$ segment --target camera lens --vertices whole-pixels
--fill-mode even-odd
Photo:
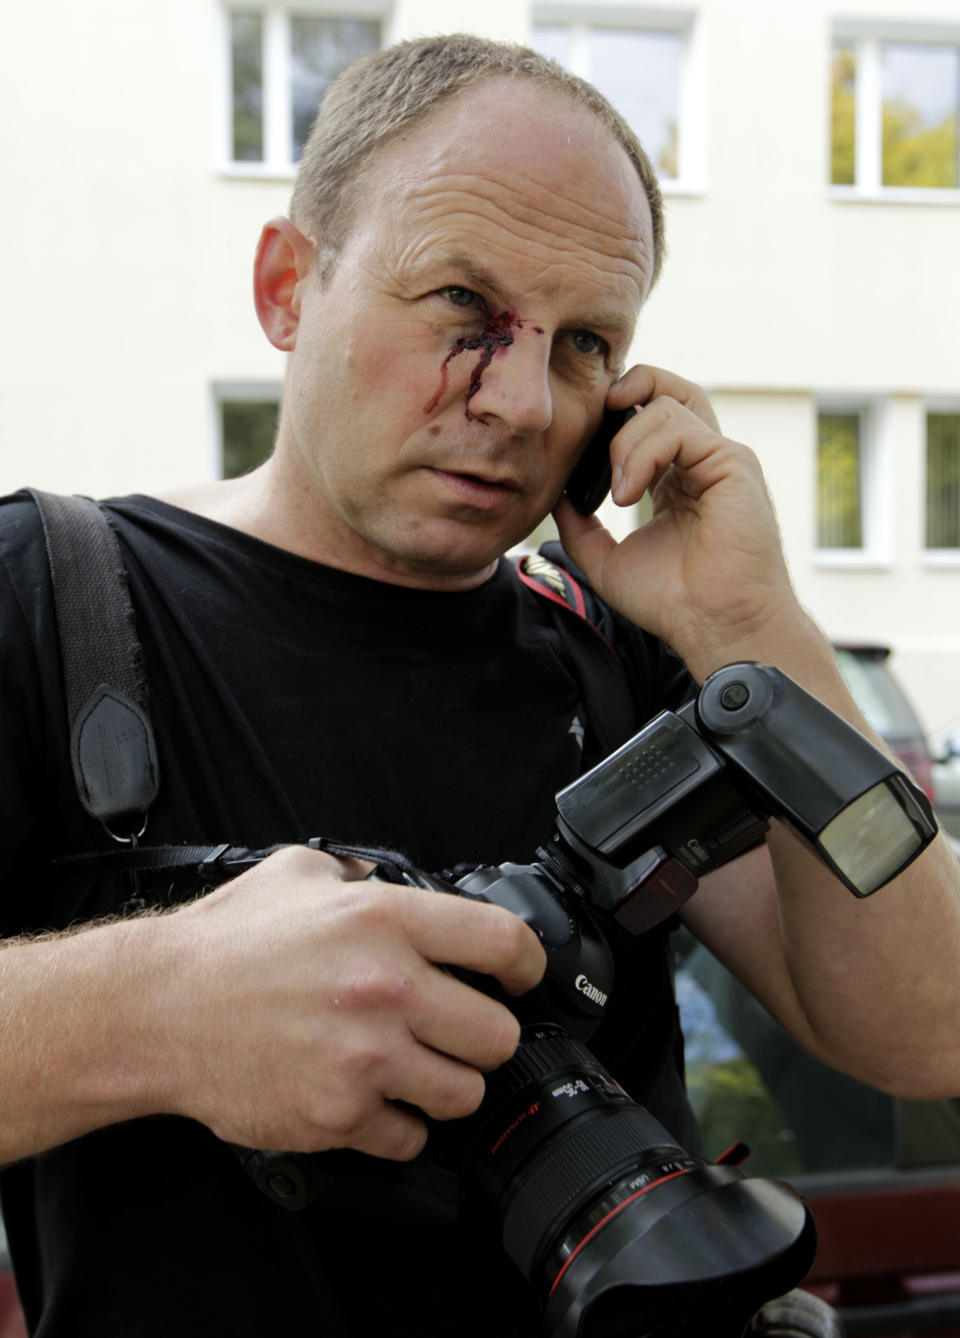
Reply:
[[[815,1238],[811,1219],[798,1195],[784,1185],[746,1179],[736,1166],[710,1165],[686,1152],[645,1108],[632,1101],[587,1048],[553,1023],[524,1027],[515,1057],[488,1078],[488,1089],[470,1145],[467,1168],[481,1194],[499,1218],[504,1248],[540,1295],[548,1331],[556,1338],[611,1338],[673,1332],[697,1333],[696,1316],[703,1317],[706,1331],[720,1335],[719,1315],[737,1336],[761,1304],[795,1285],[812,1262]]]

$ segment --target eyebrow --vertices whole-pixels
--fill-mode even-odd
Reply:
[[[509,299],[493,272],[465,252],[453,249],[437,253],[430,259],[429,268],[446,265],[458,271],[465,282],[484,289],[500,302],[509,307]],[[637,319],[609,310],[605,312],[588,313],[579,318],[576,328],[605,331],[616,335],[628,343],[632,339]]]
[[[458,271],[467,281],[485,289],[506,303],[506,295],[501,285],[490,270],[463,252],[454,250],[440,252],[429,259],[429,268],[447,266]]]

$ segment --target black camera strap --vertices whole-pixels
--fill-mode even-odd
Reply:
[[[223,843],[218,845],[185,844],[181,845],[136,846],[61,857],[53,860],[53,866],[77,869],[89,867],[108,872],[112,870],[139,875],[187,870],[194,871],[204,879],[218,881],[235,876],[281,850],[289,848],[292,843],[280,843],[256,849]],[[306,848],[325,852],[338,857],[359,859],[375,863],[389,881],[402,882],[405,876],[420,872],[407,856],[394,850],[338,841],[323,837],[315,837],[300,843]]]
[[[104,509],[90,498],[59,495],[28,489],[41,517],[51,575],[70,740],[70,759],[79,799],[85,810],[117,840],[135,840],[144,828],[147,813],[159,790],[160,774],[142,654],[119,543]]]

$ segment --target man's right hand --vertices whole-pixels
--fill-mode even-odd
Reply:
[[[96,1127],[137,1115],[173,1113],[196,1118],[225,1140],[248,1146],[303,1151],[349,1148],[399,1161],[417,1156],[427,1137],[421,1112],[440,1120],[472,1113],[483,1099],[484,1073],[506,1061],[516,1048],[520,1027],[510,1010],[443,970],[445,963],[492,975],[512,994],[537,985],[546,955],[532,930],[503,908],[421,889],[364,881],[366,865],[291,846],[207,896],[167,914],[111,924],[43,942],[15,944],[0,953],[0,995],[19,1041],[20,1068],[0,1105],[0,1118],[10,1114],[19,1137],[0,1140],[0,1159],[30,1154]],[[42,1018],[21,1014],[19,999],[31,1007],[42,1001]]]

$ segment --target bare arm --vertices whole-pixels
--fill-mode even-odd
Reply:
[[[250,1146],[313,1150],[345,1146],[397,1160],[416,1156],[427,1137],[423,1121],[400,1101],[441,1119],[466,1115],[483,1099],[483,1073],[512,1055],[520,1030],[511,1012],[439,968],[446,962],[493,974],[511,992],[533,987],[543,970],[544,954],[533,932],[507,911],[441,894],[360,881],[361,868],[306,849],[284,851],[210,895],[173,912],[91,927],[78,933],[7,944],[0,953],[0,1163],[31,1155],[107,1124],[147,1114],[172,1113],[199,1119],[223,1138]]]
[[[787,830],[774,826],[767,850],[712,874],[689,904],[684,919],[794,1036],[818,1058],[877,1086],[915,1097],[960,1094],[960,1055],[954,1042],[960,1014],[960,871],[942,837],[895,881],[866,901],[856,901]],[[564,502],[556,512],[564,544],[604,598],[632,620],[660,636],[682,656],[699,682],[724,664],[751,659],[778,666],[868,735],[872,734],[846,690],[827,641],[795,597],[780,546],[778,529],[757,460],[746,447],[722,437],[708,402],[697,387],[657,368],[636,367],[621,380],[608,397],[613,408],[636,402],[644,407],[613,441],[614,496],[623,505],[635,504],[649,487],[655,504],[653,520],[618,544],[596,519],[583,520]]]

